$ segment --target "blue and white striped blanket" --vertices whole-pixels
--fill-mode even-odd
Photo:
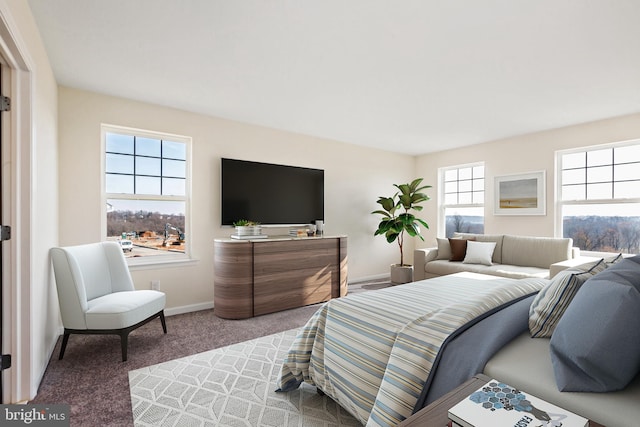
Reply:
[[[460,273],[331,300],[323,305],[299,332],[282,365],[278,386],[280,391],[288,391],[298,388],[302,381],[315,385],[347,410],[366,426],[394,426],[411,414],[442,344],[450,334],[474,319],[513,300],[539,291],[547,281],[543,279],[509,279],[471,273]]]

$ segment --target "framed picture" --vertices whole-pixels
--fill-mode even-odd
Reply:
[[[546,215],[545,196],[545,170],[529,173],[499,176],[495,177],[495,188],[494,215]]]

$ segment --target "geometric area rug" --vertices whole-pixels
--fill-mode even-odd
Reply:
[[[350,414],[327,396],[320,396],[314,387],[304,383],[295,391],[284,393],[275,393],[277,376],[286,353],[297,334],[297,330],[291,330],[135,370],[128,372],[134,425],[138,427],[145,426],[224,426],[315,427],[362,426]]]

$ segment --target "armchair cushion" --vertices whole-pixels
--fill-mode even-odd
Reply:
[[[161,292],[152,290],[140,290],[136,291],[128,291],[112,293],[89,301],[88,305],[88,309],[85,314],[86,318],[86,324],[88,329],[118,329],[125,328],[140,322],[163,310],[165,306],[165,294]]]

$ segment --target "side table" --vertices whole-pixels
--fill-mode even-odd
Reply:
[[[453,406],[491,380],[491,378],[483,374],[477,374],[467,381],[455,389],[438,399],[400,423],[397,427],[422,427],[426,426],[433,427],[446,427],[449,421],[448,414],[448,410]],[[593,421],[589,421],[589,427],[605,427],[600,424]]]

